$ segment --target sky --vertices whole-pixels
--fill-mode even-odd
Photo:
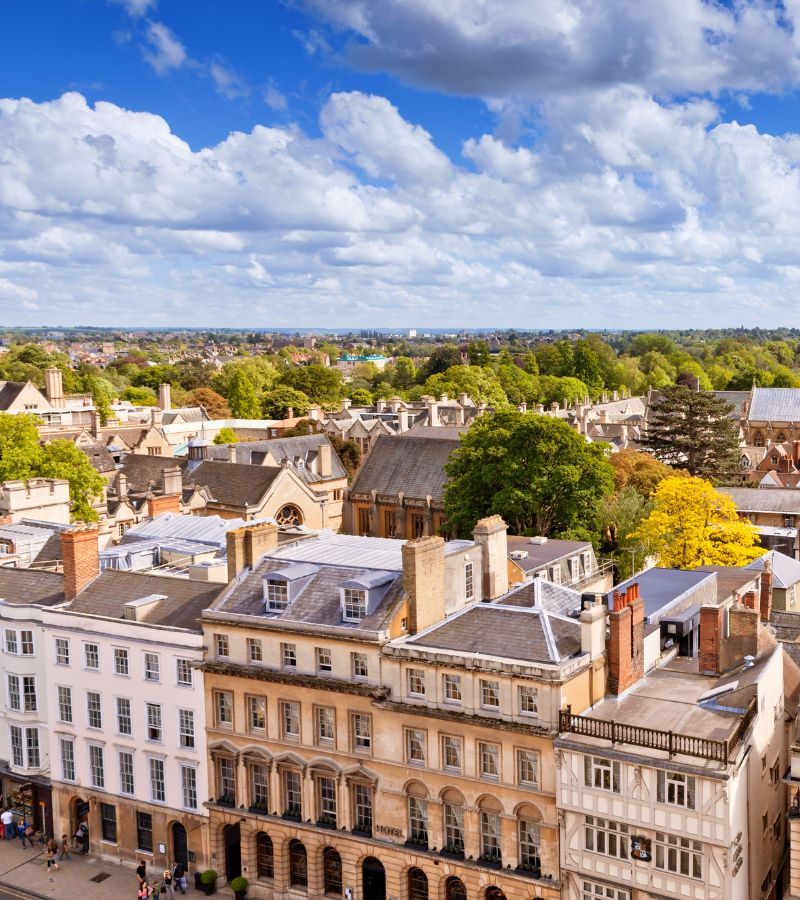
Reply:
[[[800,325],[800,94],[800,0],[348,0],[6,0],[0,37],[0,325],[81,325],[276,328],[671,328]]]

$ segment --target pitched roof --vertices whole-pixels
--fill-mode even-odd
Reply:
[[[718,491],[731,497],[738,511],[743,512],[769,512],[793,515],[800,515],[800,490],[789,488],[743,488],[719,487]]]
[[[64,602],[63,574],[30,569],[0,567],[0,598],[8,603],[25,605],[29,604],[49,606]]]
[[[408,497],[423,498],[429,496],[437,501],[443,499],[446,478],[444,467],[451,452],[458,447],[459,441],[434,438],[421,438],[405,439],[387,435],[380,435],[351,486],[351,492],[368,492],[374,490],[380,494],[395,495],[401,493]]]
[[[327,435],[322,433],[286,438],[242,442],[235,444],[237,463],[262,465],[267,453],[281,465],[287,460],[293,462],[298,458],[304,461],[303,468],[295,468],[296,473],[305,481],[310,482],[346,478],[347,474]],[[320,447],[326,444],[331,447],[331,474],[323,477],[316,473],[314,464],[319,454]],[[218,445],[209,447],[210,459],[227,460],[230,456],[230,445]]]
[[[96,442],[89,445],[78,445],[80,450],[85,453],[95,470],[101,473],[112,472],[116,470],[116,464],[113,457],[107,448],[102,444]]]
[[[513,551],[525,551],[528,555],[523,559],[514,559],[513,562],[524,572],[558,560],[577,552],[592,551],[592,545],[588,542],[547,538],[543,543],[533,543],[534,538],[509,535],[507,539],[509,553]]]
[[[153,456],[141,454],[126,454],[123,459],[121,467],[119,471],[127,477],[129,490],[136,491],[146,491],[162,481],[164,471],[168,469],[179,468],[185,471],[188,461],[169,457]]]
[[[773,586],[782,589],[788,588],[800,581],[800,561],[778,551],[772,550],[748,564],[747,568],[763,572],[765,560],[770,559],[772,567],[773,579]]]
[[[752,392],[752,398],[748,415],[748,421],[791,422],[800,421],[800,388],[773,388],[753,387]]]
[[[256,505],[261,502],[268,490],[283,471],[282,467],[269,466],[254,466],[246,464],[205,461],[184,476],[187,483],[206,487],[214,501],[235,506]]]
[[[26,384],[25,382],[0,381],[0,411],[8,409],[15,400]]]

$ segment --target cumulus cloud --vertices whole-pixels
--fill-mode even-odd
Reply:
[[[182,67],[188,61],[188,54],[183,44],[175,36],[167,26],[159,22],[150,22],[146,31],[146,44],[142,48],[142,53],[145,59],[157,74],[162,75]]]
[[[216,60],[209,64],[208,70],[217,91],[228,99],[234,100],[247,96],[250,92],[249,86],[244,78],[232,68]]]
[[[192,150],[161,117],[69,94],[48,103],[0,99],[0,294],[20,318],[29,304],[45,305],[53,320],[271,325],[374,324],[510,325],[536,327],[720,323],[719,306],[737,322],[784,321],[800,276],[796,226],[800,211],[800,137],[763,135],[754,127],[720,120],[717,108],[706,99],[658,102],[641,86],[616,85],[604,90],[549,97],[543,108],[549,127],[537,141],[511,148],[493,134],[476,134],[464,142],[462,159],[449,160],[426,130],[407,119],[385,98],[358,92],[331,94],[320,115],[320,136],[313,137],[294,124],[233,133],[217,145]]]

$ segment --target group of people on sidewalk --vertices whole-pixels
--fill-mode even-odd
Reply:
[[[176,862],[171,869],[165,869],[159,879],[148,882],[147,877],[147,865],[145,860],[141,860],[136,870],[137,882],[137,900],[149,900],[154,897],[158,899],[162,895],[169,900],[174,900],[176,888],[182,895],[186,893],[187,882],[185,869],[181,863]]]
[[[59,861],[72,858],[67,834],[62,834],[60,842],[35,829],[23,819],[15,822],[14,811],[8,806],[0,815],[0,840],[8,841],[18,838],[23,848],[44,846],[48,871],[59,871]],[[79,827],[74,837],[77,852],[81,854],[87,854],[89,849],[88,832],[88,826],[83,822]]]

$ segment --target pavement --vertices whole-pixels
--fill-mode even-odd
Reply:
[[[0,841],[0,900],[21,900],[44,900],[72,898],[83,900],[99,900],[136,898],[136,883],[135,867],[117,861],[111,862],[92,856],[91,849],[87,856],[72,854],[72,858],[59,861],[59,870],[48,872],[43,848],[22,848],[20,839],[9,841]],[[201,897],[190,882],[186,897]],[[160,876],[160,871],[148,871],[149,880]],[[177,891],[176,898],[182,898],[181,894]]]

